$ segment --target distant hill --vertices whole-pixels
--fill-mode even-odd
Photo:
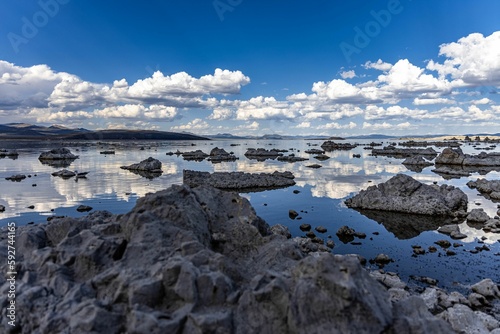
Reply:
[[[0,139],[37,139],[41,140],[46,139],[81,140],[209,140],[207,138],[190,134],[170,132],[150,130],[109,130],[93,131],[82,128],[73,129],[58,125],[47,126],[41,126],[22,123],[11,123],[7,124],[0,124]]]

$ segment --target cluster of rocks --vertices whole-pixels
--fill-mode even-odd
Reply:
[[[431,147],[423,149],[407,148],[398,148],[392,144],[381,149],[373,149],[371,153],[373,155],[378,156],[401,157],[422,156],[431,157],[435,157],[438,153]]]
[[[477,227],[482,228],[484,232],[500,233],[500,220],[498,216],[492,218],[482,209],[472,209],[467,216],[467,224]]]
[[[489,199],[493,201],[500,201],[500,180],[494,180],[478,179],[475,181],[470,181],[466,183],[469,188],[478,190],[484,197]]]
[[[298,242],[272,230],[255,212],[247,200],[234,193],[224,192],[208,187],[173,186],[168,189],[139,199],[134,209],[124,215],[114,215],[99,210],[85,217],[53,219],[50,223],[17,228],[17,264],[16,327],[9,326],[7,317],[0,318],[1,327],[13,333],[124,333],[158,333],[162,332],[205,333],[211,332],[266,333],[451,333],[462,330],[484,332],[499,328],[498,320],[479,311],[484,304],[500,297],[497,286],[491,281],[483,281],[473,286],[473,293],[467,298],[456,293],[447,294],[435,288],[420,296],[412,296],[401,281],[382,272],[370,275],[361,265],[358,256],[336,255],[326,252],[306,255]],[[7,243],[6,232],[0,235],[0,264],[3,272],[7,272]],[[0,280],[0,305],[6,305],[10,283],[2,276]]]
[[[387,211],[424,215],[441,216],[451,216],[459,211],[466,212],[468,199],[466,194],[458,188],[447,185],[425,185],[409,176],[404,174],[398,174],[386,182],[363,190],[353,197],[346,200],[346,205],[351,208]]]
[[[456,141],[417,141],[409,140],[411,141],[401,142],[398,145],[405,147],[427,147],[431,146],[440,147],[460,147],[461,145],[462,144]]]
[[[345,150],[351,150],[357,147],[358,146],[357,144],[345,143],[339,143],[332,141],[328,140],[330,141],[325,141],[321,146],[322,149],[326,151]]]
[[[76,176],[76,178],[86,178],[86,174],[87,176],[88,172],[82,172],[72,171],[65,169],[58,171],[51,174],[53,176],[55,176],[60,177],[64,179],[68,179]]]
[[[0,149],[0,158],[3,158],[7,157],[12,158],[16,158],[20,155],[19,154],[16,150],[12,150]]]
[[[69,149],[65,148],[56,148],[49,151],[43,152],[40,155],[38,159],[41,160],[73,160],[78,158],[78,156],[73,154]]]
[[[184,160],[191,161],[202,161],[210,155],[200,150],[194,150],[196,151],[191,151],[182,153],[182,156]]]
[[[436,157],[435,162],[436,165],[449,165],[472,166],[484,166],[488,167],[493,166],[500,166],[500,153],[490,153],[482,152],[477,155],[464,154],[460,148],[451,149],[453,148],[445,148],[440,155]]]
[[[310,154],[316,154],[316,155],[320,154],[324,154],[325,152],[324,150],[316,149],[309,149],[305,151],[305,153]]]
[[[206,172],[187,170],[183,170],[183,183],[191,187],[196,187],[202,185],[208,185],[219,189],[238,190],[251,190],[268,189],[281,188],[295,185],[294,176],[291,172],[280,172],[276,171],[272,173],[262,173],[256,174],[241,172],[216,172],[212,173]]]
[[[420,155],[414,155],[416,156],[411,156],[405,159],[402,163],[404,165],[410,170],[414,171],[415,172],[420,172],[426,167],[433,165],[433,163],[428,160],[424,157]]]
[[[279,161],[286,162],[297,162],[309,160],[309,159],[302,157],[295,156],[295,154],[291,153],[293,154],[291,154],[287,156],[280,156],[276,159]]]
[[[16,174],[9,177],[4,178],[7,180],[9,180],[15,182],[19,182],[25,179],[26,179],[26,175],[22,174]]]
[[[279,157],[283,156],[283,152],[286,152],[286,150],[282,150],[274,149],[269,150],[262,148],[258,148],[256,149],[252,148],[248,148],[245,154],[244,154],[247,158],[252,159],[259,161],[264,161],[268,159],[272,159],[273,160]]]

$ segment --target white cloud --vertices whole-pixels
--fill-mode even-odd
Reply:
[[[416,105],[425,105],[444,104],[453,104],[457,103],[453,100],[445,98],[416,98],[413,100],[413,104]]]
[[[234,104],[237,109],[236,112],[236,120],[248,120],[271,119],[294,119],[297,115],[297,111],[290,107],[286,101],[279,101],[272,97],[265,97],[259,96],[246,101],[234,101]]]
[[[296,128],[309,128],[311,127],[311,123],[309,122],[303,122],[299,123],[299,124],[294,127]]]
[[[210,125],[206,122],[199,118],[196,118],[186,124],[171,127],[171,130],[176,131],[185,131],[198,130],[202,130],[210,128]]]
[[[218,107],[214,109],[212,113],[208,118],[214,120],[220,120],[218,121],[226,120],[234,118],[235,115],[235,111],[229,108],[225,107]]]
[[[126,105],[109,107],[99,110],[95,110],[93,113],[95,117],[110,118],[130,118],[153,119],[157,121],[165,121],[169,122],[177,118],[177,109],[173,107],[168,107],[160,105],[152,105],[148,107],[143,105],[135,104],[128,104]]]
[[[427,111],[418,109],[411,109],[403,107],[397,105],[386,108],[380,107],[374,105],[366,106],[365,115],[365,119],[370,120],[392,119],[395,118],[419,118],[428,113]]]
[[[379,60],[376,62],[372,62],[368,61],[362,66],[366,69],[374,69],[382,71],[389,71],[392,67],[393,65],[382,61],[381,59],[377,59]]]
[[[396,124],[391,124],[386,122],[380,123],[372,123],[364,122],[362,127],[363,129],[376,130],[396,130],[407,129],[411,127],[411,123],[407,122]]]
[[[344,79],[351,79],[356,77],[357,76],[354,70],[350,70],[348,71],[344,71],[340,73],[340,74],[343,80]]]
[[[493,102],[493,101],[487,98],[481,98],[483,99],[475,100],[471,101],[470,103],[477,105],[481,105],[494,103]]]
[[[318,126],[317,129],[322,129],[320,130],[329,129],[353,129],[357,127],[356,123],[352,122],[350,122],[347,124],[342,125],[336,122],[333,122]]]
[[[500,85],[500,30],[485,37],[479,33],[474,33],[460,39],[456,42],[441,45],[439,54],[447,58],[442,64],[431,60],[426,67],[430,70],[437,71],[441,77],[449,76],[455,80],[455,85],[458,86]]]

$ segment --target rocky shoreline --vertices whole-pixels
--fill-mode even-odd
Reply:
[[[257,216],[248,201],[235,193],[221,191],[203,185],[193,189],[186,186],[173,186],[168,189],[141,198],[129,213],[119,216],[100,210],[81,218],[59,218],[45,224],[19,227],[17,231],[18,262],[17,328],[8,327],[6,317],[2,317],[2,326],[12,333],[166,333],[232,333],[323,333],[409,333],[500,332],[498,320],[484,312],[500,297],[497,284],[485,279],[473,286],[468,296],[431,287],[416,296],[396,275],[379,271],[370,273],[362,267],[358,256],[336,255],[326,252],[304,252],[301,243],[302,238],[288,239],[283,228],[272,228]],[[3,233],[0,241],[2,269],[5,273],[7,239]],[[0,304],[5,307],[8,284],[3,276],[0,280]]]

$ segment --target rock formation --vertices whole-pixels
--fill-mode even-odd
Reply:
[[[500,153],[488,153],[482,152],[477,155],[464,154],[460,148],[445,148],[441,153],[435,160],[436,165],[440,164],[445,165],[477,166],[480,167],[482,166],[487,167],[500,166]]]
[[[357,256],[334,255],[328,252],[305,255],[296,241],[280,234],[273,234],[269,226],[257,216],[247,200],[234,193],[220,191],[207,187],[189,188],[185,186],[173,186],[168,189],[139,199],[133,210],[123,216],[100,211],[78,219],[71,218],[53,219],[50,223],[17,228],[17,266],[16,327],[9,326],[7,317],[1,316],[1,327],[14,333],[326,333],[453,333],[450,308],[466,302],[464,298],[439,299],[447,304],[442,316],[433,316],[423,298],[407,295],[395,278],[389,281],[395,286],[390,288],[378,282],[384,275],[374,278],[362,267]],[[2,272],[7,272],[7,239],[4,232],[0,240],[0,260]],[[476,288],[476,295],[498,296],[494,285],[487,282]],[[2,276],[0,280],[0,305],[7,305],[7,293],[10,283]],[[485,313],[472,314],[470,322],[490,320]],[[490,328],[495,329],[499,324],[491,323]]]
[[[467,211],[467,195],[459,189],[452,186],[444,185],[439,186],[435,185],[426,185],[404,174],[398,174],[390,179],[386,182],[375,186],[371,186],[353,197],[346,200],[346,205],[351,208],[387,211],[426,215],[449,216],[460,210]]]
[[[46,152],[42,152],[39,157],[39,160],[73,160],[78,158],[78,156],[73,154],[72,154],[70,150],[66,148],[57,148]]]
[[[216,172],[212,173],[206,172],[187,170],[183,170],[183,183],[191,187],[194,187],[202,185],[209,185],[219,189],[242,190],[251,190],[280,188],[295,185],[294,177],[291,172],[284,172],[264,173],[256,174],[240,172]]]
[[[395,157],[409,157],[418,155],[421,156],[433,157],[437,156],[437,152],[432,148],[419,149],[413,148],[398,148],[394,146],[390,145],[381,149],[373,149],[372,152],[373,155],[377,155]]]

